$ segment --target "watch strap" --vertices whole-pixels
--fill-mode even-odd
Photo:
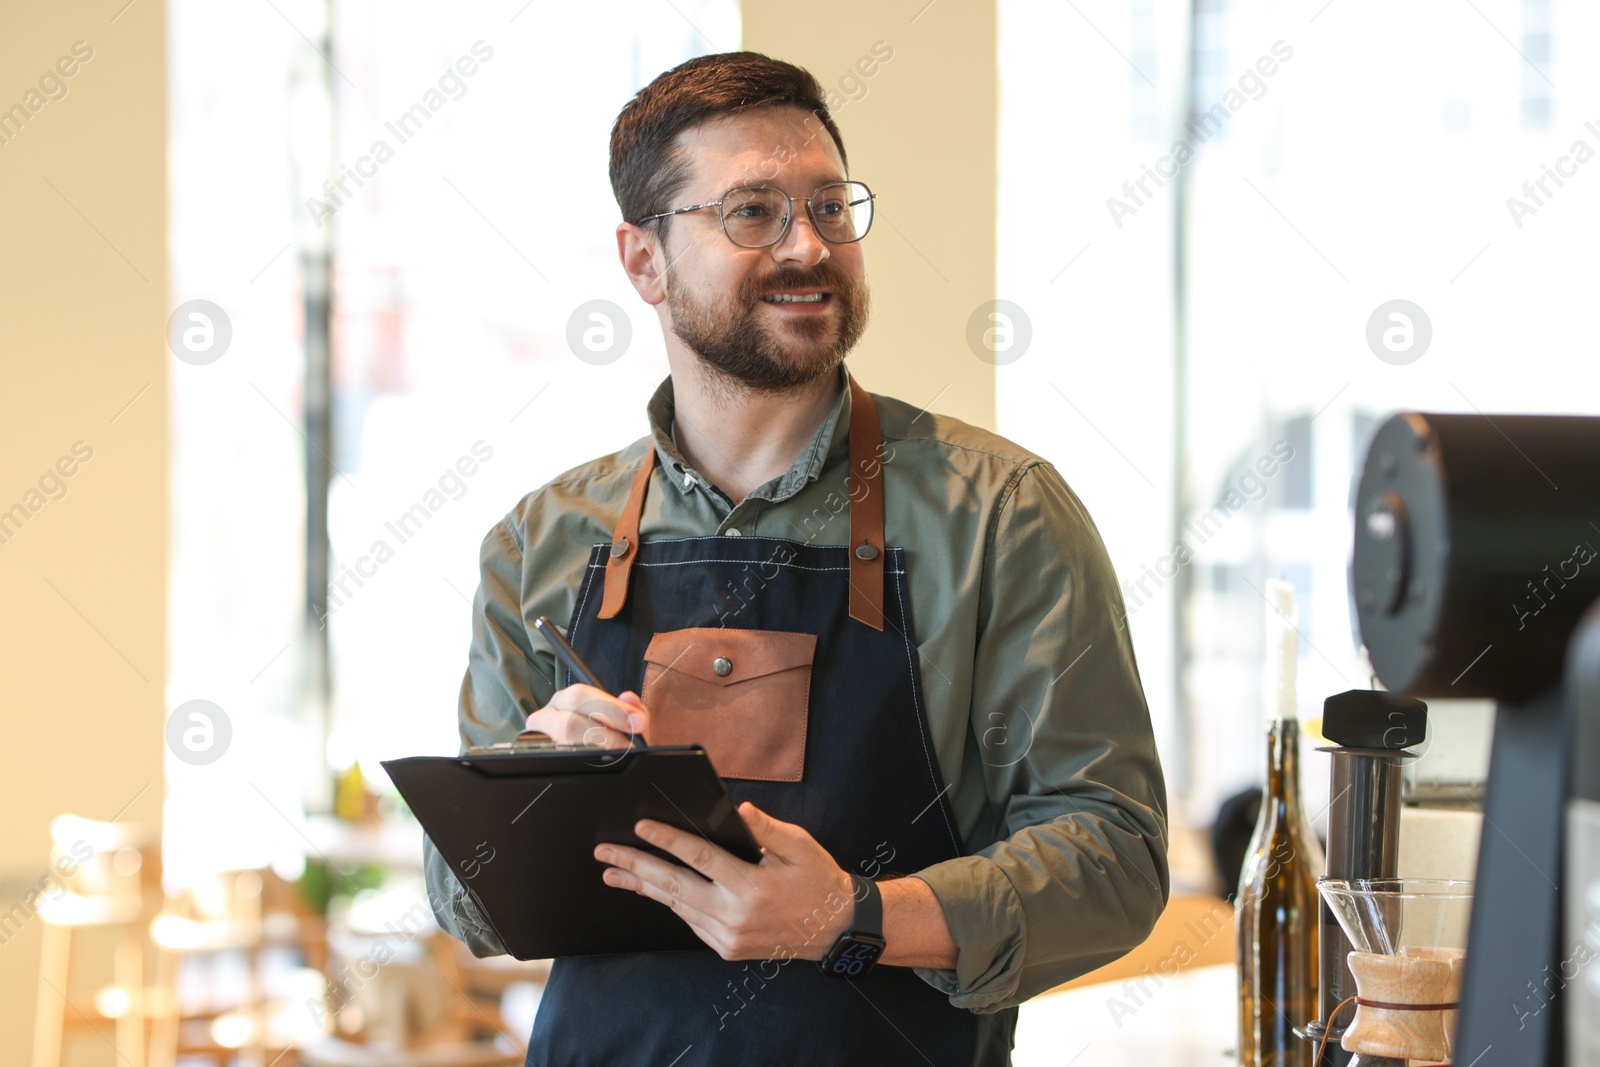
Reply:
[[[855,908],[852,920],[848,928],[848,933],[865,933],[881,938],[883,933],[881,893],[876,883],[854,872],[850,872],[854,887]]]

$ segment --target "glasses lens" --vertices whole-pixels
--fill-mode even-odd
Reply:
[[[735,244],[745,247],[762,247],[775,243],[783,230],[789,205],[788,198],[776,190],[762,187],[741,187],[730,191],[722,200],[722,222],[726,233]]]
[[[812,216],[820,236],[825,240],[835,243],[848,243],[860,240],[869,230],[873,215],[872,195],[864,183],[857,182],[846,182],[827,185],[818,189],[811,200]]]

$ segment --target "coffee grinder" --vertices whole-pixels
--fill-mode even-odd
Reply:
[[[1452,1061],[1467,1067],[1550,1067],[1563,1062],[1563,1026],[1573,997],[1596,1002],[1589,901],[1600,901],[1600,813],[1600,774],[1574,754],[1600,755],[1600,417],[1404,413],[1389,417],[1375,433],[1357,485],[1351,583],[1361,636],[1377,676],[1390,691],[1414,697],[1494,699],[1497,707]],[[1590,1063],[1582,1015],[1573,1011],[1573,1061]]]

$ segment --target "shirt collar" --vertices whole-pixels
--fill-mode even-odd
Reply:
[[[842,364],[838,372],[842,387],[839,399],[801,451],[791,468],[783,475],[756,488],[749,496],[776,503],[794,495],[806,484],[817,480],[832,458],[847,442],[852,402],[847,370]],[[706,480],[682,455],[672,438],[671,431],[675,407],[672,379],[669,375],[658,387],[647,405],[647,415],[659,461],[669,474],[668,480],[685,496],[694,490],[694,484],[685,476],[692,475],[704,484]]]

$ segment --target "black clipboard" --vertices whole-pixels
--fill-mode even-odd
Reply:
[[[381,764],[500,942],[517,960],[703,948],[705,943],[668,906],[633,891],[606,885],[592,850],[602,842],[629,845],[681,865],[677,858],[639,839],[632,830],[637,820],[646,817],[703,836],[744,861],[760,863],[761,854],[702,746],[693,745],[402,758]]]

